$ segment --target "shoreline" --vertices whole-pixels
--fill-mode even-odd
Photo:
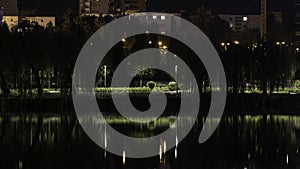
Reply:
[[[266,114],[283,115],[300,115],[300,94],[270,94],[268,95],[248,93],[241,94],[228,94],[224,114],[227,115],[262,115]],[[8,97],[4,99],[0,96],[1,104],[0,113],[6,112],[11,113],[28,113],[32,112],[41,113],[45,112],[54,113],[74,112],[74,110],[71,96],[61,97],[63,96],[48,96],[23,97]],[[106,96],[104,97],[97,97],[97,102],[102,112],[117,112],[114,106],[112,99]],[[142,95],[134,96],[130,98],[133,105],[138,109],[144,109],[150,106],[148,100],[148,96]],[[174,112],[178,111],[180,102],[180,97],[173,95],[167,95],[168,101],[166,108],[169,112]],[[210,94],[201,94],[200,101],[200,112],[207,112],[210,105]]]

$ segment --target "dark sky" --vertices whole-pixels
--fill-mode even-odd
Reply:
[[[193,10],[198,8],[203,4],[212,10],[217,13],[259,13],[260,7],[260,0],[148,0],[148,7],[152,11],[156,11],[161,9],[172,10],[177,10],[183,8]],[[268,8],[273,11],[285,11],[289,10],[291,1],[294,1],[292,0],[268,0]]]
[[[260,5],[260,0],[147,0],[147,5],[148,11],[162,11],[168,12],[173,11],[177,11],[180,9],[190,10],[194,10],[198,8],[203,4],[214,12],[217,13],[259,13]],[[38,13],[50,15],[60,15],[66,10],[69,5],[75,10],[73,11],[78,11],[78,0],[22,0],[23,4],[24,4],[25,8],[37,9]],[[268,0],[268,9],[274,11],[289,11],[291,1],[296,1],[294,0]]]

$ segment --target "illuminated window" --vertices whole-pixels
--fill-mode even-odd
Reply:
[[[161,20],[165,20],[165,16],[163,14],[161,17]]]
[[[245,22],[248,21],[248,17],[244,16],[246,17],[243,17],[243,21]]]

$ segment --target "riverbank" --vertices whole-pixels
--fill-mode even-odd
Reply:
[[[228,94],[226,103],[225,112],[226,115],[250,115],[273,114],[296,115],[300,115],[300,94],[275,94],[267,95],[246,93],[244,94]],[[47,112],[48,113],[57,113],[72,112],[74,111],[73,104],[71,96],[63,97],[56,95],[54,96],[45,96],[23,97],[8,97],[4,99],[0,97],[1,103],[1,112],[24,113],[30,112],[39,113]],[[97,99],[99,107],[102,112],[117,112],[115,108],[111,98],[106,96],[98,96]],[[131,97],[132,104],[139,110],[147,110],[150,106],[148,101],[148,97],[140,95],[135,96]],[[175,94],[168,94],[168,103],[166,109],[169,112],[177,112],[179,108],[180,102],[180,97]],[[202,94],[200,100],[200,112],[205,112],[209,109],[210,103],[210,94]]]

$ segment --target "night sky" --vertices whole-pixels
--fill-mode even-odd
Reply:
[[[148,11],[163,11],[167,12],[178,11],[179,9],[192,10],[199,8],[202,4],[216,13],[233,13],[231,14],[238,13],[259,13],[260,5],[260,0],[147,0],[147,5]],[[29,9],[36,9],[37,14],[56,15],[61,15],[65,11],[68,6],[72,7],[74,11],[78,12],[78,0],[22,0],[24,8]],[[268,0],[268,6],[269,10],[276,11],[289,11],[290,7],[291,0]]]
[[[163,9],[172,10],[176,10],[184,8],[188,10],[193,10],[198,8],[202,4],[213,11],[217,13],[259,13],[260,7],[260,0],[148,0],[148,8],[150,8],[150,10],[158,10]],[[273,11],[285,11],[289,10],[290,6],[292,0],[268,0],[268,8]]]

